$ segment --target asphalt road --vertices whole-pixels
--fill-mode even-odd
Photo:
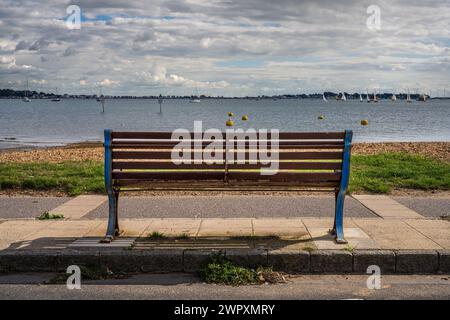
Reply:
[[[394,200],[414,210],[418,213],[425,216],[438,218],[443,217],[450,217],[450,198],[443,198],[415,197],[406,197],[393,197]]]
[[[48,211],[71,199],[68,197],[8,197],[2,196],[0,199],[0,219],[29,218],[34,218],[46,211]]]
[[[334,196],[330,195],[311,196],[293,195],[283,196],[245,195],[241,196],[233,195],[219,195],[203,196],[139,196],[133,197],[125,196],[120,198],[119,205],[121,217],[130,218],[143,218],[162,217],[178,218],[249,217],[332,217],[334,213]],[[54,208],[70,199],[66,197],[9,197],[1,196],[0,201],[0,219],[9,219],[34,218],[44,212]],[[428,197],[392,197],[397,201],[425,216],[435,218],[443,216],[450,216],[450,198]],[[345,216],[350,217],[375,217],[373,213],[351,197],[346,197],[345,208]],[[86,219],[107,218],[108,207],[106,202],[85,216]]]
[[[391,275],[381,277],[381,289],[368,289],[366,284],[368,275],[305,275],[289,278],[287,284],[242,286],[238,287],[204,284],[198,278],[190,274],[140,274],[127,279],[96,281],[81,281],[81,290],[68,290],[65,285],[47,285],[42,283],[52,278],[53,274],[14,274],[10,275],[0,275],[0,299],[183,299],[187,300],[198,299],[342,299],[450,299],[450,281],[449,276],[438,275],[428,276]]]
[[[267,196],[261,195],[245,196],[223,195],[221,196],[192,196],[174,197],[168,196],[146,197],[122,197],[119,201],[119,208],[121,217],[130,218],[162,217],[173,218],[209,218],[226,217],[230,218],[249,217],[334,217],[334,196]],[[372,212],[353,199],[349,197],[345,201],[347,217],[375,217]],[[108,207],[106,203],[84,216],[88,218],[94,218],[107,217]]]

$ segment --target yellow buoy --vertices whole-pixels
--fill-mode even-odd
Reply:
[[[235,116],[234,115],[233,112],[228,112],[228,116],[231,117]]]
[[[369,121],[367,119],[363,119],[362,121],[361,119],[361,125],[365,126],[369,124]]]
[[[234,125],[234,122],[230,119],[229,118],[226,122],[226,126],[230,126],[229,127]]]
[[[325,116],[324,115],[320,115],[319,114],[318,119],[321,120],[325,119]]]
[[[249,119],[248,115],[243,115],[242,118],[243,121],[247,121]]]

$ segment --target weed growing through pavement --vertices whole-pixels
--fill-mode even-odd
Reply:
[[[220,255],[214,255],[209,263],[201,270],[201,274],[205,282],[212,284],[222,284],[235,286],[255,284],[274,283],[284,283],[286,278],[280,273],[274,272],[271,267],[258,267],[255,271],[255,269],[248,268],[237,265]]]
[[[148,240],[159,240],[167,238],[164,234],[157,231],[152,231],[154,232],[149,233],[147,237]]]
[[[62,214],[52,214],[47,211],[45,212],[44,212],[35,219],[40,220],[47,220],[60,219],[64,219],[64,215]]]

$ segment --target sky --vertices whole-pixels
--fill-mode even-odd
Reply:
[[[361,92],[371,91],[398,92],[408,90],[441,95],[444,88],[450,93],[450,0],[421,1],[417,0],[362,1],[354,0],[335,1],[263,0],[174,0],[168,1],[150,0],[82,0],[76,1],[0,0],[0,88],[24,89],[27,78],[31,90],[78,94],[141,95],[186,95],[199,94],[231,96],[294,94],[330,91]],[[66,22],[74,15],[66,9],[71,5],[77,5],[81,11],[80,29],[71,29]],[[367,8],[372,5],[379,9],[379,16]]]

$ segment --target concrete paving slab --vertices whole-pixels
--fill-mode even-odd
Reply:
[[[335,242],[335,236],[329,233],[329,228],[308,228],[309,233],[311,234],[312,240],[316,247],[320,250],[324,250],[343,249],[348,248],[349,250],[358,249],[380,249],[380,246],[364,232],[358,228],[344,228],[344,234],[345,238],[348,242],[348,244],[339,244]]]
[[[78,239],[74,241],[67,246],[70,248],[106,248],[104,249],[111,248],[129,248],[133,245],[136,238],[134,237],[121,237],[109,243],[103,243],[99,242],[104,238],[102,237],[84,237]]]
[[[275,236],[281,239],[300,239],[309,233],[303,223],[302,219],[298,218],[259,218],[257,219],[252,219],[253,227],[253,235],[256,237],[260,237]]]
[[[107,197],[100,195],[82,195],[68,201],[57,207],[49,211],[50,213],[55,214],[62,214],[67,219],[79,219],[98,207],[107,201]]]
[[[302,218],[303,223],[304,223],[307,228],[314,228],[312,227],[321,228],[326,228],[330,229],[333,227],[334,219],[335,218]],[[354,228],[357,227],[354,223],[352,218],[344,218],[344,227]]]
[[[224,237],[249,237],[253,235],[252,220],[249,218],[223,219],[219,218],[212,218],[210,219],[203,219],[201,223],[199,231],[197,235],[199,237],[215,237],[219,236]]]
[[[359,201],[364,206],[372,211],[379,216],[385,219],[396,219],[400,218],[419,219],[424,219],[424,217],[416,212],[401,204],[391,198],[387,196],[383,196],[379,195],[375,196],[365,195],[354,195],[353,197]]]
[[[152,240],[144,238],[139,238],[134,244],[133,249],[141,250],[156,249],[174,249],[197,250],[213,250],[236,249],[254,249],[253,239],[235,239],[231,238],[227,239],[197,238],[179,239],[173,238],[156,240]]]
[[[7,221],[1,224],[0,225],[0,239],[5,240],[23,240],[29,235],[44,229],[56,221],[52,221],[46,220],[48,221],[28,220],[13,220],[11,221]]]
[[[380,245],[381,249],[405,250],[412,249],[422,250],[429,249],[441,249],[441,246],[413,228],[402,220],[397,220],[391,219],[387,220],[383,219],[373,219],[353,218],[354,223]]]
[[[405,224],[406,223],[424,235],[438,244],[445,249],[450,249],[450,222],[442,220],[413,220],[405,220]]]
[[[178,219],[177,218],[157,219],[150,219],[151,222],[145,230],[144,237],[153,232],[158,232],[163,234],[167,236],[180,236],[184,235],[191,236],[195,236],[198,234],[202,220],[200,219],[186,219],[182,218]]]
[[[71,221],[60,220],[48,225],[46,228],[45,228],[35,232],[27,236],[24,240],[32,240],[37,239],[43,237],[81,237],[87,234],[91,230],[96,228],[101,222],[97,220]]]
[[[120,237],[137,237],[141,236],[151,223],[153,219],[121,219],[119,222],[119,226],[122,232]],[[107,225],[108,222],[104,220],[96,220],[102,222],[98,226],[90,231],[85,237],[103,237],[106,235]]]

